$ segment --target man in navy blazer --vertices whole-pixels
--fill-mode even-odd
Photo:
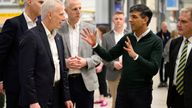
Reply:
[[[73,108],[73,104],[70,100],[70,95],[67,76],[68,69],[66,67],[64,56],[64,48],[62,38],[56,33],[56,29],[60,27],[65,18],[64,15],[64,7],[63,3],[59,0],[46,0],[42,6],[42,10],[41,14],[42,22],[32,29],[27,31],[24,35],[24,37],[20,44],[19,49],[19,59],[20,79],[21,87],[20,104],[25,108],[62,108],[66,106],[68,108]]]
[[[38,16],[40,15],[40,11],[41,5],[44,1],[45,0],[25,0],[25,8],[23,13],[19,16],[6,20],[2,29],[2,31],[0,34],[0,68],[1,66],[0,73],[0,81],[3,81],[0,83],[3,83],[6,94],[6,104],[7,108],[18,108],[19,93],[20,89],[19,81],[18,62],[18,50],[19,42],[22,38],[23,33],[29,29],[35,26],[36,26],[37,15]]]

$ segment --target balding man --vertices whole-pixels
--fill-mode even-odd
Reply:
[[[170,38],[171,36],[169,35],[171,35],[169,31],[168,32],[168,27],[166,22],[164,20],[161,24],[161,30],[156,34],[161,38],[163,45],[163,49]],[[167,87],[167,83],[168,75],[167,69],[165,70],[164,58],[162,56],[161,64],[159,72],[160,80],[160,85],[159,83],[158,88],[165,87]]]

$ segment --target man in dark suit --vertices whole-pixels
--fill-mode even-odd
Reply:
[[[152,12],[146,5],[142,4],[138,4],[133,6],[130,8],[130,14],[129,21],[133,32],[128,34],[126,34],[121,38],[117,44],[108,51],[107,51],[97,44],[96,43],[96,33],[92,33],[87,29],[84,30],[84,33],[81,34],[85,37],[81,37],[90,44],[98,54],[102,58],[107,61],[111,61],[116,59],[117,58],[122,55],[123,66],[121,76],[121,78],[118,86],[116,102],[115,108],[151,108],[152,96],[152,80],[153,76],[157,73],[160,65],[162,53],[163,47],[162,49],[162,44],[161,39],[152,32],[148,27],[149,24],[152,16]]]
[[[64,7],[63,3],[59,0],[46,0],[42,6],[42,10],[41,14],[42,22],[38,24],[35,28],[27,31],[24,35],[24,37],[19,47],[19,65],[21,89],[20,102],[21,106],[25,108],[62,108],[65,106],[68,108],[73,108],[72,100],[70,102],[70,95],[67,76],[68,69],[66,67],[64,56],[64,48],[61,36],[56,33],[56,29],[60,28],[61,24],[65,20],[64,13]]]
[[[44,1],[45,0],[26,0],[25,5],[24,13],[19,16],[6,20],[2,29],[2,31],[0,34],[0,62],[1,66],[0,73],[1,77],[0,81],[3,81],[4,86],[6,94],[6,103],[7,108],[18,108],[19,93],[20,89],[19,81],[18,62],[18,50],[19,42],[22,38],[23,33],[27,30],[35,26],[36,26],[36,17],[40,15],[40,11],[41,5]]]
[[[191,6],[190,8],[185,8],[181,9],[180,14],[177,25],[178,31],[178,33],[182,36],[174,40],[172,40],[170,47],[170,51],[169,56],[170,60],[170,80],[168,93],[167,104],[168,108],[192,108],[192,10]]]

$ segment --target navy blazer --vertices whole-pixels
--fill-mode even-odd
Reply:
[[[55,71],[54,64],[49,44],[47,35],[42,24],[41,23],[34,27],[35,28],[29,30],[24,34],[24,38],[21,42],[19,49],[20,53],[19,55],[20,59],[20,78],[21,86],[20,105],[25,106],[33,103],[38,102],[43,106],[47,104],[53,89]],[[57,47],[60,63],[60,71],[61,79],[60,83],[62,88],[63,102],[70,99],[68,83],[67,76],[67,71],[68,71],[65,64],[64,53],[64,48],[61,36],[57,35],[56,35],[55,39]]]
[[[173,84],[174,74],[177,74],[173,72],[175,71],[175,69],[176,61],[179,50],[183,40],[183,37],[180,37],[174,40],[172,40],[170,47],[170,52],[169,56],[170,60],[169,59],[170,63],[170,75],[169,75],[170,77],[169,86],[167,102],[168,108],[173,105],[173,101],[174,97],[172,90],[173,92]],[[185,108],[192,108],[192,50],[191,48],[190,52],[189,56],[188,56],[186,65],[184,73],[184,102]]]
[[[27,24],[23,14],[20,14],[22,15],[6,20],[6,21],[3,26],[2,30],[0,34],[0,72],[1,78],[0,76],[0,81],[4,80],[4,86],[6,90],[7,93],[18,94],[19,92],[20,87],[19,82],[18,62],[18,50],[19,42],[22,38],[23,33],[27,30],[28,30]]]

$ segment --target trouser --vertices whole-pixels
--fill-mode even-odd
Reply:
[[[94,99],[94,91],[88,91],[86,88],[82,77],[81,74],[71,74],[73,75],[69,75],[68,80],[69,78],[69,85],[71,96],[72,101],[75,105],[75,108],[93,108],[94,102],[93,103]]]
[[[104,95],[102,96],[107,97],[108,96],[107,89],[106,76],[106,68],[104,65],[103,68],[102,72],[98,73],[97,72],[99,84],[99,89],[100,95]]]
[[[119,84],[120,78],[120,74],[119,77],[116,79],[112,81],[109,81],[108,79],[109,88],[112,98],[112,108],[115,108],[116,99],[117,93],[117,89]]]
[[[167,81],[168,75],[167,72],[168,74],[167,70],[168,71],[165,66],[164,61],[164,59],[162,57],[160,69],[159,71],[160,79],[161,84],[162,83],[166,83]]]
[[[118,87],[116,102],[116,107],[114,108],[151,108],[152,98],[152,85],[142,88],[125,88],[126,85],[123,86],[125,87]]]

